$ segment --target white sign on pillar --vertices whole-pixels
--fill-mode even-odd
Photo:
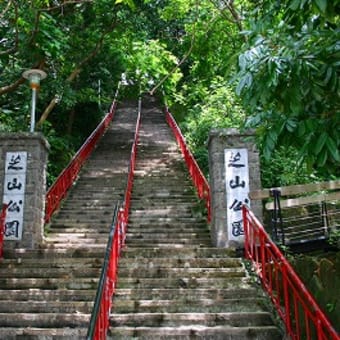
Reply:
[[[27,160],[27,152],[7,152],[6,155],[3,202],[8,205],[6,214],[4,240],[22,240],[23,222],[24,201],[26,180]]]
[[[248,150],[243,148],[237,148],[233,149],[224,149],[225,163],[226,185],[227,215],[228,226],[228,239],[240,242],[244,242],[244,231],[242,217],[242,205],[244,204],[250,205],[249,194],[249,173],[248,154]]]

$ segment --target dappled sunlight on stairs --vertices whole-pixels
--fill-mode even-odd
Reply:
[[[118,282],[111,318],[110,339],[193,339],[197,338],[212,339],[281,339],[282,337],[265,308],[265,299],[261,290],[253,285],[241,259],[227,250],[212,247],[206,220],[192,187],[191,181],[188,177],[182,157],[170,130],[166,124],[163,113],[155,106],[148,106],[143,109],[140,136],[126,245],[119,263]]]
[[[137,114],[137,102],[132,105],[124,105],[116,111],[113,122],[82,170],[77,181],[64,201],[60,209],[46,229],[45,243],[41,249],[31,251],[22,249],[6,252],[0,266],[0,339],[85,339],[104,257],[110,227],[116,202],[122,199],[125,190],[128,167]]]

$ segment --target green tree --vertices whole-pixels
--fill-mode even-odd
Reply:
[[[306,1],[268,1],[254,5],[254,19],[248,20],[247,30],[243,32],[248,39],[239,58],[239,67],[237,93],[241,96],[248,111],[248,126],[257,128],[262,152],[266,159],[270,159],[273,152],[278,146],[291,146],[299,150],[298,160],[301,164],[305,159],[310,168],[317,167],[326,176],[339,174],[340,154],[339,59],[340,55],[339,42],[339,2],[322,0]]]

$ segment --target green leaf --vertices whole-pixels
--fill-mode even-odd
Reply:
[[[297,10],[300,4],[300,0],[293,0],[289,7],[294,11]]]
[[[288,119],[286,122],[286,129],[290,132],[294,132],[295,128],[296,130],[297,125],[297,121],[294,119]]]
[[[323,132],[319,137],[316,143],[314,151],[314,152],[317,156],[323,148],[328,137],[328,134],[325,132]]]
[[[116,3],[116,5],[121,3],[124,4],[128,5],[131,9],[135,9],[135,5],[133,1],[134,0],[116,0],[115,5]]]
[[[319,166],[322,166],[320,167],[324,166],[327,160],[328,156],[327,150],[322,150],[324,151],[320,153],[318,157],[318,160],[317,161]]]
[[[315,0],[315,2],[317,6],[323,14],[324,12],[325,14],[327,7],[327,0]]]
[[[334,159],[334,160],[339,161],[340,161],[340,158],[339,151],[335,142],[329,135],[328,138],[326,140],[326,144],[329,151]]]

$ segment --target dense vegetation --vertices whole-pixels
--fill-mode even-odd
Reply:
[[[45,70],[48,76],[42,83],[38,101],[37,129],[42,130],[52,145],[49,170],[50,182],[65,164],[74,151],[89,133],[109,106],[122,72],[139,84],[142,90],[159,96],[165,88],[172,110],[176,115],[202,167],[207,171],[206,142],[209,130],[213,127],[254,128],[263,163],[263,186],[282,185],[321,179],[330,179],[340,176],[339,56],[339,1],[317,0],[251,1],[211,0],[10,0],[0,2],[0,83],[0,131],[28,131],[31,92],[22,74],[25,69],[38,68]]]
[[[255,132],[262,163],[262,186],[266,187],[340,178],[340,117],[339,102],[340,31],[339,27],[340,0],[78,0],[0,0],[0,132],[29,131],[31,92],[22,72],[35,67],[44,70],[48,75],[42,83],[38,98],[37,129],[42,131],[51,144],[48,184],[51,183],[110,106],[118,82],[123,72],[137,85],[124,92],[136,97],[139,90],[160,96],[164,88],[169,103],[203,169],[207,173],[207,141],[209,130],[214,127],[252,128]],[[326,300],[328,311],[335,313],[339,310],[334,301]]]

